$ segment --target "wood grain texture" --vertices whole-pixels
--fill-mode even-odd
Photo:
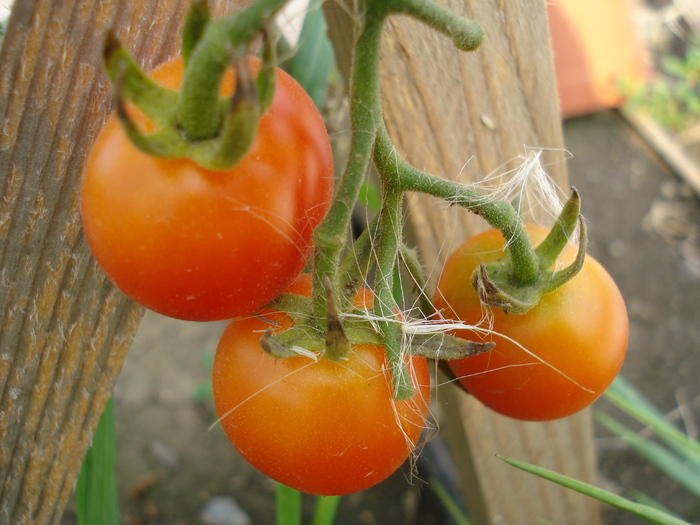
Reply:
[[[106,28],[111,26],[144,67],[150,68],[178,52],[181,22],[190,0],[147,0],[136,2],[124,0],[24,0],[15,3],[0,57],[0,357],[0,523],[30,524],[58,523],[73,488],[81,462],[141,317],[141,310],[115,290],[92,260],[80,228],[78,184],[86,155],[111,106],[112,91],[101,66],[101,49]],[[232,9],[232,3],[223,0],[211,2],[217,16]]]
[[[474,53],[457,52],[449,40],[412,19],[401,15],[389,19],[382,49],[382,83],[385,120],[399,151],[415,166],[443,177],[464,182],[479,180],[495,171],[504,172],[520,164],[519,157],[527,154],[527,148],[545,148],[542,160],[552,178],[563,188],[567,183],[564,144],[555,84],[545,6],[543,0],[440,0],[453,11],[479,21],[487,32],[483,46]],[[556,523],[592,525],[600,522],[597,502],[514,469],[496,458],[496,454],[522,459],[595,484],[596,472],[589,412],[552,423],[521,423],[496,415],[457,389],[441,387],[438,392],[441,430],[461,471],[464,492],[472,517],[477,524],[538,524],[546,520]],[[483,220],[455,207],[451,209],[429,197],[410,195],[408,199],[408,221],[415,234],[430,281],[434,282],[447,255],[468,237],[487,227]],[[328,1],[325,6],[332,39],[340,46],[352,43],[353,1]],[[341,67],[349,67],[348,61],[340,61]]]

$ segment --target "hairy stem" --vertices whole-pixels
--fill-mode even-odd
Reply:
[[[493,227],[501,231],[507,243],[509,254],[513,261],[513,281],[525,286],[536,281],[539,274],[539,263],[533,246],[528,237],[523,223],[514,207],[506,202],[492,200],[475,191],[451,181],[437,177],[417,169],[403,160],[392,144],[386,128],[382,127],[378,132],[375,146],[377,167],[381,171],[395,170],[400,174],[399,180],[402,191],[415,191],[434,196],[468,209],[481,216]]]
[[[410,398],[414,393],[406,365],[401,354],[401,344],[399,330],[399,324],[396,319],[397,313],[397,307],[393,292],[394,271],[401,243],[402,231],[402,208],[403,194],[398,185],[385,179],[383,186],[383,196],[380,214],[377,256],[377,270],[375,282],[375,295],[376,299],[374,309],[379,319],[378,323],[379,329],[385,344],[385,350],[392,374],[393,389],[395,398],[399,400]]]
[[[365,283],[370,270],[374,261],[373,257],[375,252],[376,237],[378,229],[379,216],[377,215],[362,233],[355,241],[341,263],[338,272],[339,283],[341,292],[344,297],[344,301],[343,306],[349,306],[352,302],[358,287]]]
[[[477,49],[483,41],[484,32],[480,25],[475,21],[458,16],[443,6],[431,0],[389,0],[387,8],[393,12],[407,14],[420,20],[449,37],[457,48],[463,51],[471,51]]]
[[[354,52],[350,91],[352,135],[347,164],[339,182],[333,202],[327,216],[314,233],[315,252],[314,257],[314,273],[312,298],[314,315],[318,318],[326,318],[326,295],[324,289],[324,277],[329,275],[335,297],[340,297],[340,293],[337,272],[341,253],[346,243],[352,211],[358,199],[360,188],[369,164],[378,126],[382,116],[379,77],[379,53],[384,16],[372,16],[368,13],[358,38]]]

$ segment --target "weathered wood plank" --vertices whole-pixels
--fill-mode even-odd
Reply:
[[[141,316],[141,310],[110,286],[91,258],[80,228],[78,187],[85,157],[111,106],[111,90],[101,66],[101,48],[106,28],[110,25],[142,64],[148,69],[176,53],[182,19],[190,0],[107,0],[96,2],[89,0],[26,0],[15,2],[0,58],[0,298],[0,523],[58,523],[73,488],[80,465]],[[220,0],[212,2],[216,15],[231,10],[231,3]]]

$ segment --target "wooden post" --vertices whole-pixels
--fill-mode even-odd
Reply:
[[[80,228],[78,188],[85,157],[110,108],[112,91],[101,66],[101,49],[106,28],[111,26],[144,67],[150,68],[178,52],[181,25],[189,0],[65,0],[24,0],[15,2],[0,57],[0,297],[0,523],[58,523],[74,485],[83,458],[141,317],[141,310],[115,290],[92,261]],[[213,12],[218,15],[231,10],[231,1],[212,1]]]
[[[545,6],[543,0],[439,0],[455,12],[479,21],[487,32],[483,46],[473,54],[456,50],[448,39],[403,15],[390,19],[382,48],[382,85],[386,124],[399,149],[414,166],[447,178],[469,182],[517,166],[527,147],[545,148],[542,160],[553,179],[565,189],[567,182],[563,138],[556,91]],[[446,439],[462,476],[463,491],[473,520],[479,524],[537,524],[545,522],[591,525],[601,522],[596,501],[514,469],[493,456],[499,454],[525,460],[594,484],[596,469],[589,412],[552,423],[522,423],[496,415],[456,388],[439,388],[440,433]],[[466,238],[487,226],[482,220],[454,207],[446,213],[446,206],[432,198],[412,195],[409,199],[409,219],[422,253],[424,264],[434,282],[447,255]],[[352,0],[338,0],[326,3],[330,34],[335,44],[346,48],[352,40],[351,32],[354,9]],[[349,61],[341,60],[340,65],[347,72]]]

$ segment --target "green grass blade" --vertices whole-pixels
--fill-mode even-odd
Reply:
[[[700,443],[694,440],[663,419],[663,414],[644,398],[633,386],[619,376],[606,392],[605,397],[619,408],[643,424],[647,425],[671,448],[684,459],[690,463],[689,468],[694,469],[700,478]]]
[[[457,503],[441,483],[435,477],[431,477],[428,482],[429,486],[457,525],[473,525],[472,523]]]
[[[547,469],[520,461],[503,457],[497,456],[507,463],[515,467],[581,493],[618,508],[634,514],[652,523],[663,525],[691,525],[686,522],[652,507],[631,501],[594,486],[568,477]]]
[[[327,91],[329,79],[334,63],[333,49],[326,35],[327,28],[320,0],[312,0],[309,4],[308,11],[305,17],[294,56],[283,64],[284,69],[302,86],[319,108],[323,105]]]
[[[277,525],[301,525],[302,519],[302,494],[296,490],[277,482],[276,499]]]
[[[663,417],[663,413],[644,397],[641,393],[633,384],[623,377],[618,375],[605,393],[606,396],[610,395],[615,399],[627,399],[640,409],[658,417]]]
[[[316,499],[316,505],[312,523],[312,525],[332,525],[335,519],[337,509],[341,499],[341,496],[318,496]]]
[[[680,458],[669,450],[654,442],[644,438],[629,429],[605,413],[596,412],[595,416],[597,421],[631,445],[638,453],[660,469],[676,480],[695,495],[700,497],[700,477],[694,469],[688,467],[684,460]]]
[[[633,499],[638,503],[649,506],[661,511],[670,516],[672,516],[679,520],[682,520],[681,516],[677,515],[665,507],[657,501],[646,494],[636,489],[630,489],[630,494]]]
[[[120,525],[119,506],[115,473],[115,445],[114,402],[110,398],[101,417],[93,438],[93,442],[83,462],[76,489],[76,509],[79,525]]]

